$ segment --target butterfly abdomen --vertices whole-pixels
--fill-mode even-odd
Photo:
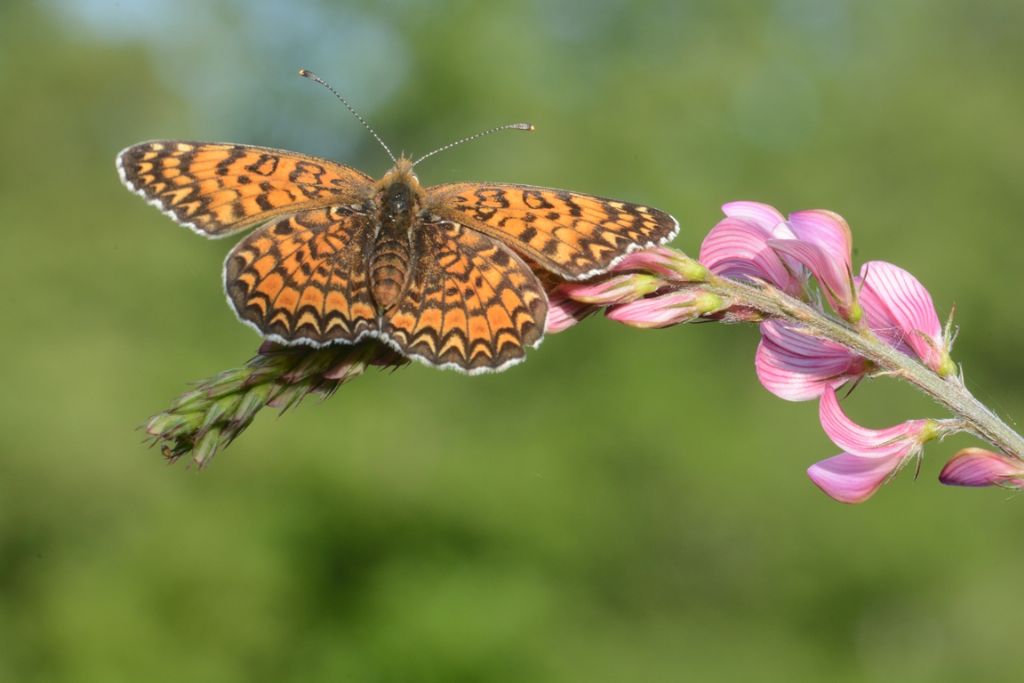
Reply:
[[[408,281],[412,251],[411,231],[418,202],[414,189],[404,180],[400,179],[382,189],[375,200],[378,207],[377,229],[372,252],[370,256],[369,267],[372,296],[382,311],[388,309],[394,305],[405,290]]]

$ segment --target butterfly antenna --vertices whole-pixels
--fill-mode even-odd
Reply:
[[[358,112],[329,84],[312,72],[306,69],[299,69],[299,75],[303,77],[311,80],[327,88],[362,124],[385,150],[394,164],[398,162],[390,149],[382,139]]]
[[[429,153],[422,156],[413,162],[413,166],[436,154],[466,142],[478,139],[487,135],[504,130],[510,129],[517,130],[532,131],[536,128],[531,124],[527,123],[514,123],[495,127],[447,144]]]

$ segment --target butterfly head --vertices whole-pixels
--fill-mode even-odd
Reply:
[[[418,196],[422,194],[421,185],[413,169],[413,161],[403,155],[398,158],[392,168],[377,182],[376,187],[378,193],[393,194],[398,191],[394,188],[403,188],[412,196]]]

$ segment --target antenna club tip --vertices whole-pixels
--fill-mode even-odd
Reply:
[[[304,68],[299,68],[298,73],[301,77],[310,78],[314,76],[312,72]]]
[[[519,130],[529,131],[535,131],[536,127],[530,123],[523,123],[516,126]]]

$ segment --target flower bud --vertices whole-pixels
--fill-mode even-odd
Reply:
[[[653,275],[638,273],[629,273],[611,276],[598,281],[582,283],[566,283],[561,286],[561,291],[570,298],[583,303],[598,305],[610,305],[632,301],[640,298],[655,291],[664,285],[664,281]]]
[[[647,271],[658,274],[668,280],[694,282],[705,281],[709,273],[708,269],[697,261],[677,250],[666,247],[656,247],[638,251],[628,255],[613,267],[613,271],[625,271],[636,270]]]
[[[967,448],[958,452],[945,466],[939,476],[940,482],[947,485],[975,487],[994,486],[1024,490],[1024,463],[1021,459],[997,453],[980,448]]]
[[[662,328],[691,320],[704,314],[718,311],[728,307],[721,297],[699,289],[693,288],[675,291],[611,307],[606,313],[607,317],[618,322],[638,328]]]

